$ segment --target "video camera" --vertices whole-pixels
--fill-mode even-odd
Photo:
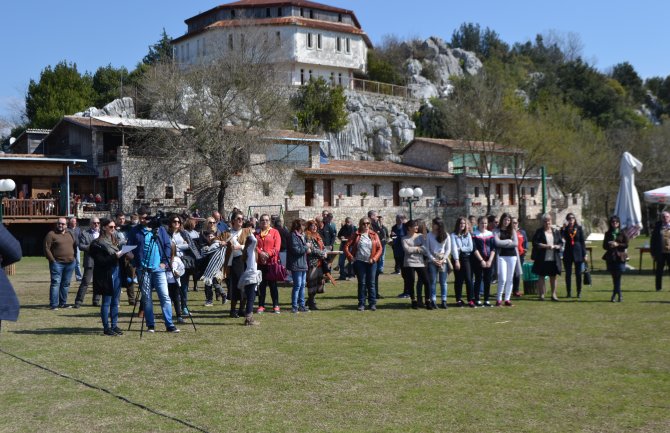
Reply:
[[[165,212],[161,210],[158,210],[155,215],[154,215],[149,219],[148,224],[147,224],[149,228],[154,229],[158,229],[161,225],[166,223],[167,219]]]

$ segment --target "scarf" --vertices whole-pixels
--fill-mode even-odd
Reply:
[[[225,260],[225,256],[227,248],[225,245],[220,248],[216,249],[212,252],[212,256],[200,280],[204,281],[206,285],[212,285],[214,277],[220,280],[224,279],[222,270]]]
[[[570,239],[570,245],[573,246],[575,245],[575,237],[577,233],[576,226],[574,225],[567,227],[567,232]]]

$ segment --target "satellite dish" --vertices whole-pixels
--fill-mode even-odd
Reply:
[[[10,137],[9,142],[10,147],[16,140],[16,138],[14,137]]]

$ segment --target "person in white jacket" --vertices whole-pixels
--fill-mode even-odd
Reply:
[[[443,309],[447,309],[447,277],[449,269],[449,257],[451,253],[451,240],[446,231],[444,222],[440,217],[432,219],[432,228],[431,232],[427,234],[425,249],[427,257],[428,267],[428,275],[430,288],[432,307],[436,307],[436,287],[438,276],[441,289],[441,302],[438,306]]]

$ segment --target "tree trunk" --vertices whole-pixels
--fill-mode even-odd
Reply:
[[[217,208],[220,214],[225,217],[226,213],[225,212],[225,194],[227,186],[225,182],[224,181],[220,181],[219,185],[219,189],[217,195]]]

